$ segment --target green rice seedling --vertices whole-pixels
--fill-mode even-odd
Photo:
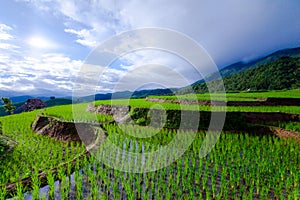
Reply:
[[[40,190],[41,183],[38,176],[38,171],[39,170],[35,169],[32,176],[31,175],[32,183],[32,187],[33,191],[32,192],[33,199],[38,199],[39,197],[39,188]]]
[[[125,184],[125,186],[124,184],[125,190],[127,194],[128,199],[133,200],[134,198],[134,194],[132,190],[131,189],[131,188],[129,184]]]
[[[82,174],[78,171],[75,171],[74,174],[75,183],[76,191],[76,196],[78,200],[82,200],[83,198],[83,178]]]
[[[17,199],[19,200],[23,200],[24,198],[23,184],[21,182],[17,182],[16,184],[17,194]]]
[[[5,199],[6,195],[7,195],[7,191],[5,186],[1,186],[3,187],[0,187],[0,199]]]
[[[50,199],[54,199],[55,189],[55,184],[54,186],[55,182],[54,177],[52,172],[50,171],[48,171],[47,174],[47,182],[49,186],[49,193],[48,191],[49,197]]]
[[[300,198],[299,192],[300,194],[299,189],[299,185],[296,187],[294,187],[293,192],[293,199],[296,200]]]
[[[76,168],[74,174],[76,193],[78,199],[86,198],[82,191],[91,191],[91,198],[123,198],[123,191],[119,191],[118,184],[122,185],[129,199],[140,198],[169,198],[173,199],[184,198],[202,198],[206,199],[215,198],[227,199],[236,198],[245,198],[250,199],[254,197],[271,198],[273,193],[275,198],[292,199],[298,198],[297,193],[297,185],[299,189],[299,166],[300,156],[298,143],[292,140],[285,140],[269,136],[255,136],[250,133],[245,134],[223,133],[213,149],[206,157],[200,159],[200,149],[206,134],[202,132],[197,132],[195,139],[190,147],[181,158],[167,168],[147,173],[147,175],[123,173],[111,169],[86,156],[71,165],[71,161],[85,151],[85,147],[73,144],[67,145],[44,136],[37,135],[30,130],[30,124],[37,113],[32,112],[8,117],[0,118],[4,127],[3,131],[19,142],[19,146],[11,154],[10,158],[2,160],[6,165],[0,167],[0,171],[4,172],[0,177],[0,186],[17,181],[21,178],[33,177],[31,170],[48,171],[47,180],[50,187],[54,185],[54,177],[50,170],[66,162],[70,163],[58,171],[58,176],[60,180],[62,196],[68,197],[70,183],[66,176],[72,172],[72,168]],[[121,130],[116,124],[104,125],[112,142],[125,151],[138,152],[149,152],[157,150],[159,145],[165,146],[173,139],[174,134],[187,134],[188,130],[176,133],[176,130],[163,129],[154,136],[149,138],[136,138],[132,136],[157,130],[147,127],[143,130],[124,125]],[[62,112],[53,108],[45,110],[64,119],[73,120],[71,109],[62,108]],[[131,163],[121,163],[124,165],[135,166],[135,160],[131,159]],[[130,103],[143,104],[145,100],[139,99]],[[114,158],[116,162],[122,158],[121,150],[118,156]],[[97,188],[100,184],[103,189],[103,195]],[[21,187],[19,195],[23,194],[26,190]],[[229,108],[234,109],[246,110],[251,108]],[[94,119],[90,118],[85,119],[76,119],[88,121]],[[152,105],[145,102],[145,107]],[[148,166],[155,166],[150,161]],[[177,106],[165,104],[173,108]],[[20,122],[24,121],[25,126]],[[146,184],[141,184],[142,180]],[[52,192],[48,192],[50,197]]]

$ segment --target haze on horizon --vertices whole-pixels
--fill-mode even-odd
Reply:
[[[169,29],[183,33],[201,45],[209,54],[220,70],[220,68],[238,61],[249,61],[280,49],[296,47],[300,46],[300,1],[288,0],[264,0],[242,1],[237,0],[211,1],[199,1],[195,0],[183,1],[173,1],[169,0],[161,1],[151,0],[147,1],[131,0],[127,1],[93,0],[1,0],[0,12],[0,93],[7,94],[15,94],[68,96],[72,94],[73,84],[82,65],[92,50],[104,41],[117,34],[137,28],[151,27]],[[153,77],[163,73],[156,67],[146,67],[150,62],[171,66],[178,71],[193,74],[188,68],[186,63],[163,53],[145,51],[126,56],[114,63],[113,68],[108,69],[105,74],[105,85],[99,85],[96,91],[104,93],[112,91],[112,87],[124,74],[133,69],[143,66],[139,71],[149,77]],[[176,87],[184,83],[177,83],[173,76],[165,76],[166,87]],[[197,81],[197,77],[187,76],[187,81],[191,83]],[[129,84],[134,81],[127,80],[126,88],[135,88]],[[130,75],[131,80],[137,80],[136,76]]]

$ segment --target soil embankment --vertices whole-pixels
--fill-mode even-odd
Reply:
[[[229,102],[213,100],[212,101],[206,100],[197,100],[177,99],[168,99],[150,98],[146,98],[146,100],[151,102],[168,103],[187,104],[191,104],[209,106],[300,106],[300,100],[296,98],[268,98],[262,101],[227,101]]]
[[[298,137],[299,133],[291,131],[284,131],[280,129],[271,128],[266,125],[279,122],[300,122],[300,115],[296,114],[292,114],[273,112],[228,112],[224,113],[220,112],[214,112],[215,117],[219,114],[221,116],[226,114],[224,126],[222,130],[226,131],[235,132],[243,132],[247,131],[256,134],[274,134],[280,137],[290,136],[293,137]],[[126,122],[134,123],[140,125],[149,125],[153,124],[151,121],[151,112],[160,114],[158,109],[156,113],[147,108],[139,108],[105,105],[101,105],[97,107],[95,106],[90,106],[86,111],[95,112],[101,114],[109,114],[115,116],[122,116],[118,119],[126,119]],[[168,128],[175,129],[182,127],[194,127],[195,122],[188,120],[181,120],[184,119],[191,119],[191,115],[199,115],[200,119],[198,123],[198,127],[195,129],[202,130],[208,130],[211,122],[212,112],[206,111],[200,111],[200,113],[196,111],[180,110],[166,110],[165,113],[164,128]],[[117,113],[121,110],[121,114]]]
[[[35,120],[32,124],[31,127],[34,132],[54,138],[58,140],[70,142],[72,141],[75,142],[79,142],[84,141],[86,145],[87,144],[91,144],[96,139],[96,135],[97,133],[92,124],[85,123],[81,123],[67,122],[61,121],[53,117],[41,116],[37,116]]]

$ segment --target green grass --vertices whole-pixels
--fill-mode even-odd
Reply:
[[[73,104],[68,105],[58,106],[49,108],[45,108],[39,112],[41,113],[48,116],[53,116],[65,121],[86,122],[98,122],[102,123],[112,121],[113,117],[108,115],[96,114],[90,112],[86,112],[87,107],[89,103],[85,103],[81,104],[77,104],[71,105]]]
[[[293,131],[300,132],[300,122],[288,122],[286,123],[279,123],[279,127],[285,129]]]

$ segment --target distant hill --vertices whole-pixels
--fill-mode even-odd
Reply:
[[[161,95],[173,95],[173,92],[171,91],[175,91],[179,89],[150,89],[148,90],[141,90],[132,92],[128,91],[124,91],[112,93],[100,94],[92,95],[78,98],[78,99],[75,100],[82,101],[87,101],[102,100],[117,99],[136,98],[143,98],[152,95],[158,96]]]
[[[23,95],[25,96],[20,96],[10,97],[10,100],[14,103],[21,103],[27,101],[29,99],[34,98],[38,98],[44,101],[51,99],[48,97],[35,97],[27,95]],[[2,105],[2,101],[0,101],[0,105]]]
[[[71,99],[63,98],[57,98],[52,100],[50,99],[43,102],[45,102],[47,106],[45,107],[50,107],[59,105],[63,105],[72,104],[72,100]]]
[[[150,89],[148,90],[142,90],[133,92],[127,91],[116,92],[114,93],[99,94],[77,98],[78,102],[87,102],[97,100],[122,99],[127,98],[143,98],[152,95],[158,96],[159,95],[171,95],[173,94],[172,90],[174,91],[177,89],[156,89],[152,90]],[[47,97],[41,97],[39,98],[45,102],[47,106],[45,107],[50,107],[60,105],[72,104],[72,97],[68,98],[57,98],[52,100]],[[16,97],[12,97],[10,99],[14,102],[12,103],[16,106],[16,110],[15,114],[20,113],[21,108],[20,110],[19,108],[24,104],[24,102],[31,98],[35,98],[36,97],[28,96],[20,96]],[[0,116],[4,116],[7,115],[7,114],[2,106],[0,104]]]
[[[300,55],[300,47],[296,47],[298,48],[292,48],[280,50],[263,57],[260,58],[246,63],[242,62],[238,62],[225,67],[220,70],[220,74],[223,78],[224,77],[247,70],[248,69],[254,68],[264,64],[266,64],[273,61],[278,59],[279,58],[287,56],[290,57],[299,57]],[[213,73],[211,74],[206,77],[208,81],[218,78],[217,73]],[[205,81],[201,80],[199,82],[197,81],[196,83],[203,82]]]
[[[300,57],[290,57],[284,56],[268,63],[267,64],[263,64],[255,68],[251,68],[242,72],[227,76],[223,80],[225,87],[227,92],[232,91],[236,91],[253,90],[257,91],[262,90],[273,90],[292,89],[300,87]],[[206,83],[200,83],[191,85],[195,93],[204,93],[209,92],[207,88]],[[220,87],[220,80],[215,80],[211,82],[213,87],[213,91],[217,92]],[[179,92],[181,94],[189,93],[188,89],[184,89]]]
[[[179,90],[177,89],[155,89],[153,90],[144,90],[136,91],[132,94],[132,98],[146,98],[144,97],[155,95],[155,96],[164,95],[173,95],[173,91]]]
[[[50,99],[45,101],[44,99],[45,104],[46,102],[46,107],[50,107],[54,106],[61,105],[71,104],[72,102],[72,100],[71,99],[61,98],[57,98],[52,100]],[[21,111],[20,107],[26,102],[19,102],[17,103],[13,103],[16,107],[15,114],[17,114],[21,112]],[[7,114],[4,109],[3,106],[0,106],[0,116],[6,116]],[[10,99],[14,99],[12,98],[14,97],[10,98]],[[27,99],[26,100],[27,102]]]
[[[15,105],[15,103],[24,102],[31,98],[34,98],[32,96],[24,95],[25,96],[21,96],[11,97],[10,99]],[[0,105],[2,105],[2,101],[0,101]],[[1,95],[0,99],[2,97]],[[6,97],[5,95],[4,97]]]

